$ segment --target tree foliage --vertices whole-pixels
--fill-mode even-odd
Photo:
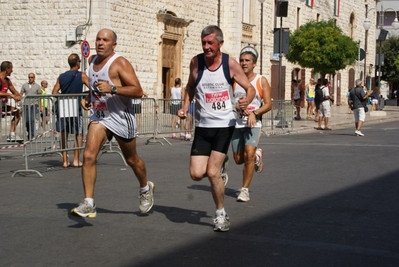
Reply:
[[[395,83],[399,82],[399,76],[398,72],[399,68],[399,36],[390,36],[388,39],[382,42],[381,52],[384,54],[384,64],[381,68],[382,74],[381,79],[386,81],[390,83]],[[379,53],[379,47],[377,47],[377,53]],[[398,61],[396,66],[395,61]]]
[[[348,65],[352,65],[358,57],[358,44],[349,37],[344,35],[341,29],[335,25],[333,20],[327,21],[311,21],[301,26],[290,35],[289,51],[285,58],[290,62],[298,64],[302,67],[307,68],[312,68],[316,72],[323,74],[335,73],[337,71],[343,69]]]

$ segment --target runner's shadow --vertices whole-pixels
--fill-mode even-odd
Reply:
[[[82,228],[84,227],[93,226],[93,224],[87,222],[86,219],[79,216],[75,215],[70,212],[75,206],[76,208],[76,203],[61,203],[57,204],[58,209],[62,209],[67,211],[68,217],[71,220],[75,222],[75,224],[67,226],[70,228]]]
[[[178,223],[186,223],[199,225],[210,226],[214,227],[213,226],[212,224],[204,222],[201,221],[202,218],[211,218],[213,217],[207,215],[207,213],[203,211],[193,210],[184,209],[175,207],[162,206],[158,205],[154,205],[152,209],[154,212],[158,212],[164,214],[168,220],[169,219],[171,222]]]
[[[192,185],[187,187],[188,189],[197,190],[207,191],[209,192],[211,191],[210,186],[204,185]],[[225,195],[231,197],[236,198],[237,196],[237,190],[226,187],[225,190]]]

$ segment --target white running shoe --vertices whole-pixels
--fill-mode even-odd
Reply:
[[[357,130],[356,129],[355,134],[358,136],[364,136],[364,135],[361,131]]]
[[[148,180],[149,190],[143,193],[140,193],[140,202],[139,209],[141,213],[146,213],[150,211],[153,206],[154,202],[153,193],[154,195],[155,186],[153,182],[149,181]]]
[[[263,159],[263,150],[261,148],[257,148],[256,151],[256,157],[255,166],[255,170],[257,173],[261,173],[262,172],[264,168]]]
[[[213,219],[213,221],[215,224],[214,231],[220,232],[224,232],[229,231],[230,221],[229,223],[229,218],[226,212],[224,215],[220,215],[215,217],[215,219]]]
[[[92,206],[85,200],[84,202],[79,204],[79,206],[71,210],[71,213],[78,215],[81,217],[95,218],[96,216],[96,205]]]
[[[250,200],[249,195],[249,189],[247,188],[240,188],[238,191],[240,192],[237,198],[237,202],[246,202]]]

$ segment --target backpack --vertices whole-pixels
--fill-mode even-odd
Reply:
[[[324,99],[323,92],[321,87],[316,87],[315,92],[315,101],[316,103],[320,103],[324,101]]]

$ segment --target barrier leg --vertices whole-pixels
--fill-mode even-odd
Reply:
[[[120,151],[117,151],[113,150],[112,145],[112,141],[113,140],[109,141],[109,150],[104,150],[104,149],[99,152],[101,152],[97,158],[97,161],[99,161],[102,155],[106,153],[115,153],[119,154],[122,159],[122,160],[124,163],[126,167],[127,165],[126,161],[123,155]]]

